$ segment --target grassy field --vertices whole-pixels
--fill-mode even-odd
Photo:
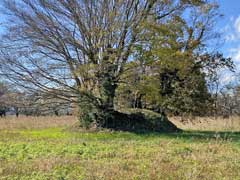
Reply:
[[[38,117],[40,118],[23,117],[17,118],[11,117],[6,119],[0,119],[0,179],[16,180],[23,179],[35,180],[56,179],[63,180],[67,179],[78,180],[112,179],[121,180],[135,179],[144,180],[155,180],[160,179],[177,180],[186,179],[193,180],[197,179],[202,180],[206,179],[213,180],[224,179],[229,180],[240,179],[240,132],[240,118],[224,119],[199,119],[186,123],[181,123],[178,118],[170,119],[186,131],[180,133],[168,134],[159,134],[155,133],[145,134],[137,134],[125,132],[85,132],[80,130],[76,132],[70,131],[68,127],[73,125],[77,120],[72,117]]]

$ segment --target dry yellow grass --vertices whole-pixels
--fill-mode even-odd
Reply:
[[[233,116],[228,118],[216,117],[218,118],[212,117],[184,117],[186,118],[178,117],[170,117],[169,119],[180,128],[186,130],[192,130],[211,131],[240,131],[240,117],[236,116]]]
[[[40,129],[45,128],[60,127],[71,126],[76,123],[78,122],[77,117],[75,116],[41,116],[37,117],[29,116],[21,116],[17,118],[14,116],[8,116],[5,118],[0,118],[0,130],[9,129]],[[205,131],[203,130],[212,131],[240,131],[240,117],[236,116],[232,116],[234,117],[227,118],[217,117],[219,118],[211,117],[184,117],[186,118],[178,117],[169,117],[170,120],[180,128],[186,130],[198,130]]]
[[[77,122],[77,118],[73,116],[42,116],[38,117],[28,116],[19,116],[18,118],[15,116],[8,116],[5,118],[0,118],[0,130],[9,129],[40,129],[45,128],[60,127],[69,126]]]

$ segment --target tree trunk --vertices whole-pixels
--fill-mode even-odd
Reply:
[[[101,83],[100,89],[100,93],[102,102],[102,107],[103,109],[109,111],[107,110],[111,111],[114,110],[114,101],[115,93],[117,86],[117,85],[110,77],[106,77]]]
[[[79,100],[79,115],[80,121],[82,126],[87,127],[87,128],[93,125],[94,125],[98,127],[106,127],[107,123],[115,117],[113,117],[114,109],[114,99],[117,86],[117,84],[110,75],[105,74],[103,78],[101,79],[99,87],[100,97],[98,98],[89,92],[84,93],[84,94],[80,93]]]
[[[100,117],[98,121],[98,125],[102,127],[107,126],[107,123],[114,118],[114,114],[113,116],[114,110],[114,103],[115,93],[117,88],[117,84],[115,80],[112,75],[108,73],[106,74],[105,74],[101,82],[100,87],[101,104],[99,109],[100,111],[99,116],[100,114]]]

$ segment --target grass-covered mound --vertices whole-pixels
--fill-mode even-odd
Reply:
[[[136,132],[172,132],[181,131],[170,121],[169,121],[167,117],[161,114],[153,112],[154,111],[139,109],[123,109],[125,110],[117,111],[113,112],[112,117],[106,120],[102,127],[115,130],[129,131]]]

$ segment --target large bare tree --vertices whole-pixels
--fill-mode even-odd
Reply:
[[[1,73],[11,81],[29,90],[41,92],[42,94],[47,93],[49,97],[57,98],[78,103],[80,107],[81,117],[85,121],[95,122],[101,127],[105,119],[111,116],[114,111],[114,102],[115,92],[118,86],[120,78],[128,61],[132,61],[134,46],[140,43],[145,30],[145,21],[151,21],[157,23],[164,23],[175,14],[181,14],[183,9],[188,6],[204,3],[202,0],[8,0],[3,3],[9,18],[8,31],[6,34],[2,45],[1,58]]]
[[[68,1],[64,0],[11,0],[5,2],[6,12],[8,13],[9,21],[8,32],[5,37],[4,48],[2,51],[1,73],[16,84],[33,91],[37,90],[46,93],[50,96],[76,102],[80,104],[82,118],[89,119],[97,121],[100,126],[106,116],[114,110],[114,101],[115,91],[118,85],[119,79],[124,70],[124,66],[131,57],[132,51],[135,44],[139,43],[140,37],[144,30],[143,23],[149,19],[152,15],[157,13],[159,20],[168,18],[173,13],[183,7],[182,1],[132,0],[72,0]]]

